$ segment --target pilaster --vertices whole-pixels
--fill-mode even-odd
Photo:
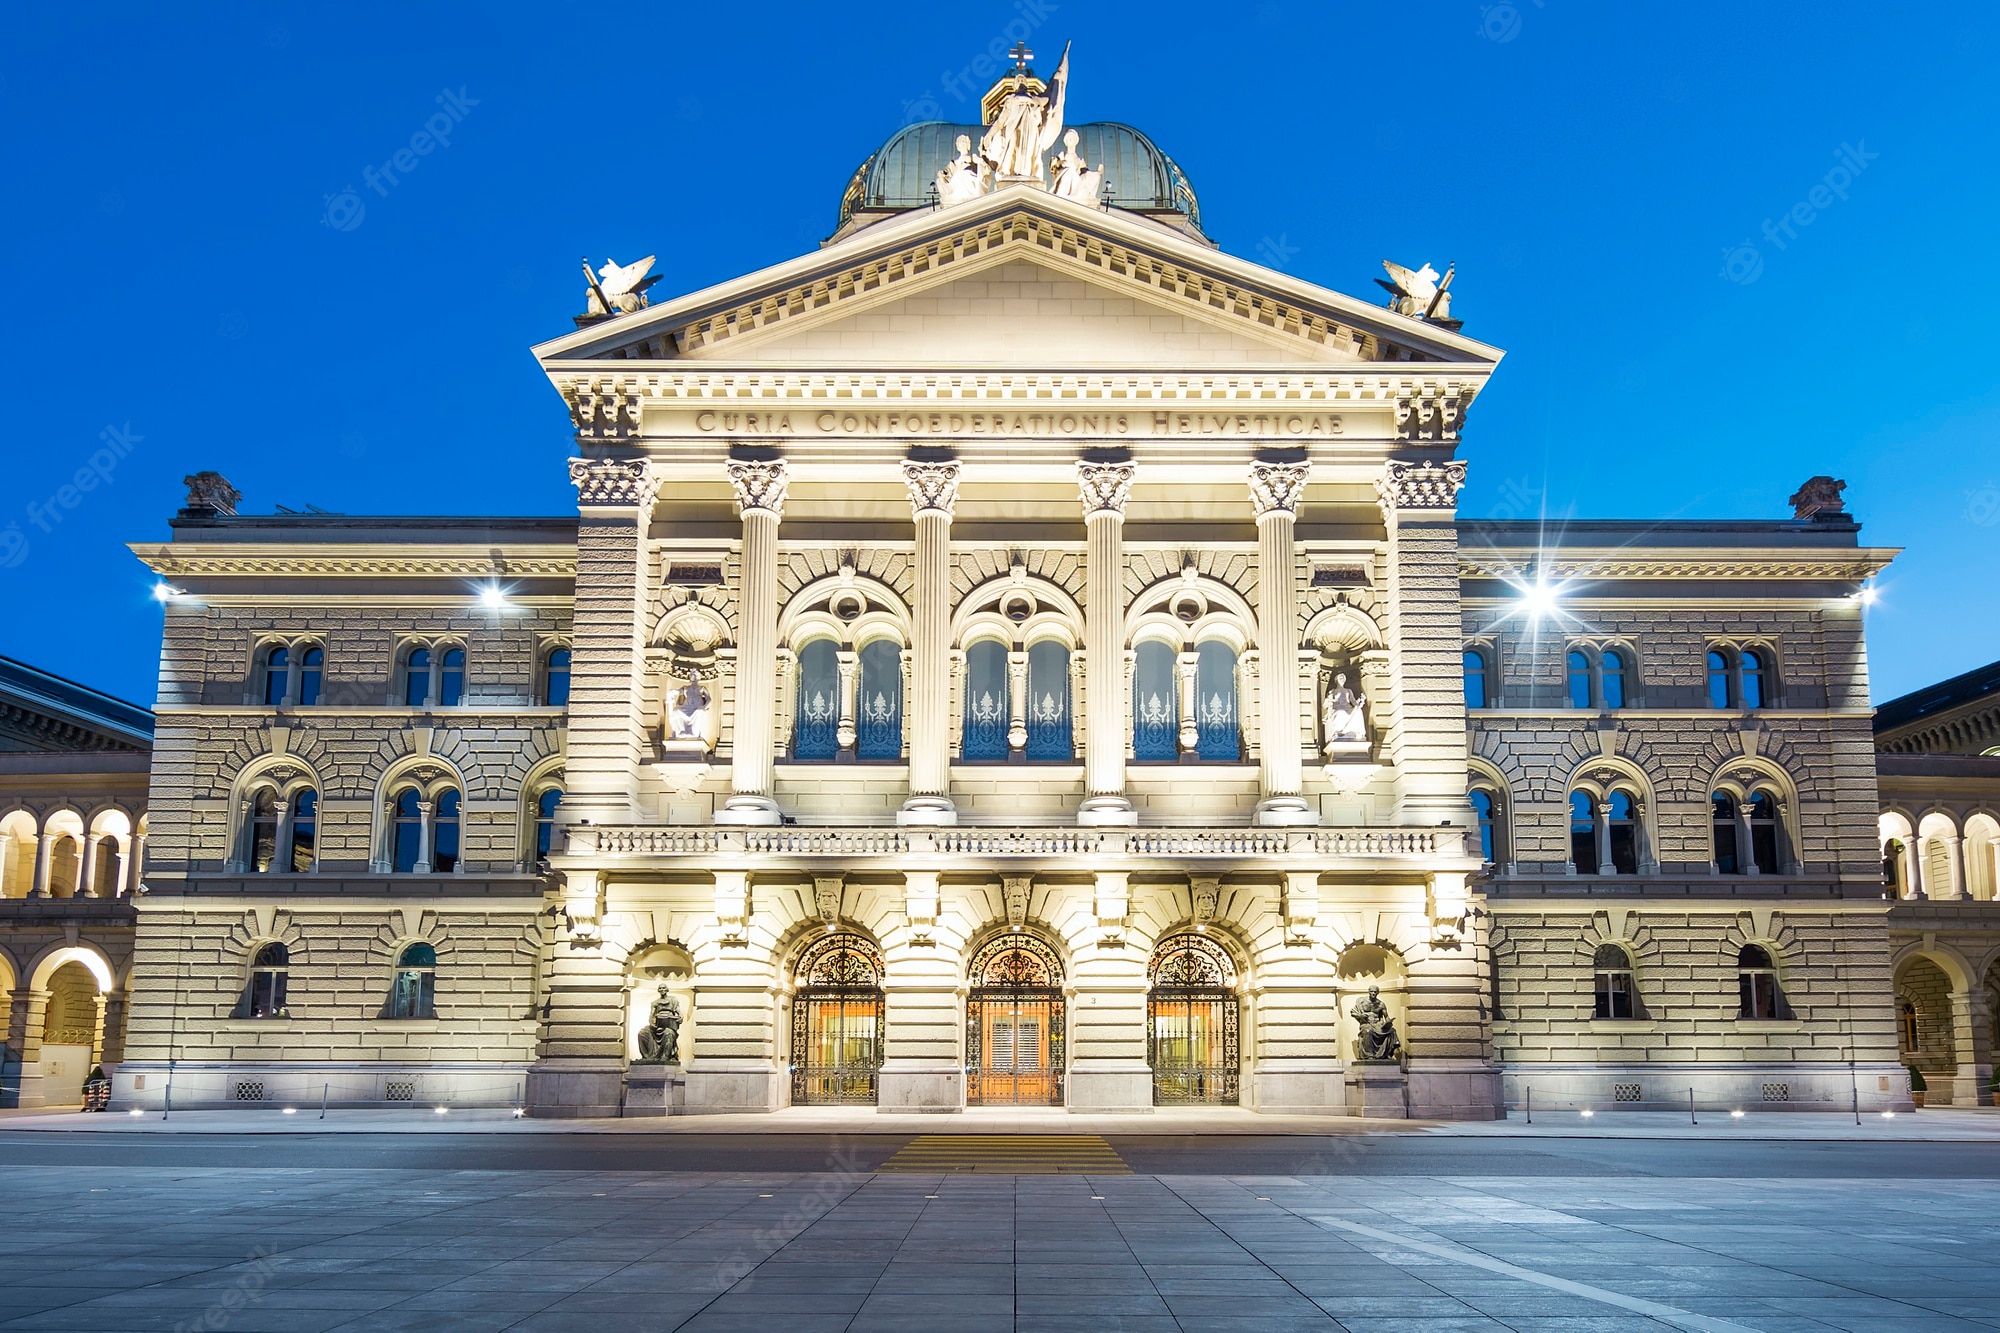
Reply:
[[[1080,825],[1137,825],[1137,815],[1125,793],[1125,690],[1122,676],[1124,615],[1122,526],[1124,509],[1134,481],[1136,467],[1130,462],[1079,462],[1078,475],[1087,531],[1085,621],[1086,796],[1077,816]]]

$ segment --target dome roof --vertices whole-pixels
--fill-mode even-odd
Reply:
[[[986,127],[928,120],[903,127],[856,170],[841,201],[838,227],[845,230],[858,215],[902,211],[935,206],[935,175],[957,156],[956,137],[964,133],[977,145]],[[1180,216],[1163,220],[1180,221],[1200,233],[1199,204],[1192,185],[1179,165],[1142,132],[1122,123],[1104,122],[1073,126],[1079,133],[1078,150],[1093,167],[1102,164],[1104,175],[1103,199],[1110,206],[1134,212]]]

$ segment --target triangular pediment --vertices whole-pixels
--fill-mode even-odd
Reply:
[[[1493,364],[1500,354],[1484,344],[1210,249],[1141,216],[1091,208],[1032,189],[1011,189],[950,209],[914,213],[858,231],[808,256],[709,289],[590,326],[535,349],[544,365],[615,361],[869,365],[1135,365],[1236,366],[1374,363]]]

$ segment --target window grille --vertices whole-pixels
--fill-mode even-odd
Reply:
[[[261,1101],[266,1099],[266,1087],[263,1081],[246,1080],[235,1082],[233,1090],[233,1101]]]
[[[411,1102],[415,1100],[416,1083],[414,1079],[392,1079],[385,1080],[385,1100],[392,1101]]]
[[[1766,1082],[1762,1084],[1762,1100],[1766,1102],[1789,1102],[1790,1098],[1789,1082]]]
[[[1614,1087],[1614,1102],[1636,1103],[1643,1101],[1642,1090],[1642,1085],[1635,1083],[1616,1083]]]

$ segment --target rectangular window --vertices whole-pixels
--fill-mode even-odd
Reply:
[[[1595,1017],[1599,1019],[1629,1019],[1633,1017],[1631,974],[1618,971],[1599,971],[1596,978]]]

